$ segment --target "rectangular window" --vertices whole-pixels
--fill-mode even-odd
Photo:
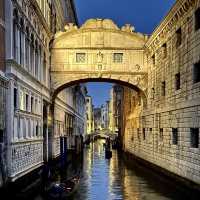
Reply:
[[[152,135],[152,128],[149,128],[149,139]]]
[[[178,90],[180,89],[180,73],[177,73],[175,76],[175,89]]]
[[[180,27],[176,32],[176,47],[179,47],[182,43],[182,31]]]
[[[114,53],[113,55],[113,59],[114,63],[122,63],[123,61],[123,53]]]
[[[17,107],[17,88],[14,88],[14,109],[18,108]]]
[[[4,141],[4,132],[1,128],[0,130],[0,143],[3,143]]]
[[[152,65],[155,66],[155,54],[151,57],[152,63]]]
[[[167,56],[167,44],[165,42],[162,47],[163,57],[164,58],[168,57]]]
[[[163,133],[163,128],[160,128],[160,133],[159,131],[160,136],[159,134],[160,141],[163,141],[163,136],[164,138]]]
[[[33,112],[33,109],[34,99],[35,98],[31,97],[31,112]]]
[[[200,28],[200,8],[198,8],[195,12],[195,31],[199,30]]]
[[[178,128],[172,128],[172,143],[173,145],[177,145],[178,143]]]
[[[46,60],[46,56],[44,53],[43,58],[43,83],[46,85],[47,69],[47,64]]]
[[[86,54],[84,53],[76,53],[76,62],[79,63],[84,63],[86,60]]]
[[[193,70],[193,82],[194,84],[200,82],[200,62],[199,62],[195,64],[194,63]]]
[[[29,96],[30,95],[26,94],[26,111],[29,111]]]
[[[190,129],[191,139],[190,137],[191,141],[190,139],[191,143],[191,147],[194,148],[198,148],[199,146],[199,128],[192,128]]]
[[[143,128],[143,140],[147,139],[146,138],[146,135],[145,128]]]
[[[35,99],[35,110],[34,110],[37,115],[38,113],[38,101],[39,100]]]
[[[137,129],[137,137],[140,142],[140,131],[138,127]]]
[[[151,91],[152,94],[151,95],[153,100],[155,97],[155,89],[153,87]]]
[[[166,95],[166,84],[164,80],[161,84],[161,95],[164,96]]]
[[[39,127],[37,123],[36,125],[36,137],[38,137],[39,133]]]

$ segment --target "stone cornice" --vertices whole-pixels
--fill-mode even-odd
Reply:
[[[41,90],[43,89],[47,91],[48,92],[50,92],[50,89],[44,85],[41,81],[38,80],[33,76],[25,69],[14,60],[10,59],[9,59],[7,60],[6,61],[6,65],[9,66],[13,67],[14,68],[25,76],[29,78],[34,84],[38,84],[36,85],[41,88]],[[10,76],[14,77],[18,79],[18,78],[15,74],[11,74],[10,72],[5,73],[10,75],[8,76]],[[34,91],[37,92],[38,92],[36,89],[31,86]],[[23,83],[26,84],[28,83]],[[30,88],[30,85],[29,86]]]
[[[63,35],[64,36],[72,35],[77,34],[89,32],[109,32],[118,33],[129,36],[134,36],[139,38],[145,41],[146,40],[148,39],[148,35],[136,32],[135,31],[134,27],[129,24],[127,24],[121,27],[122,28],[117,27],[117,26],[112,20],[108,19],[89,19],[79,28],[75,25],[72,23],[67,24],[64,28],[65,29],[64,31],[60,31],[55,34],[54,39],[61,39]]]
[[[161,23],[155,30],[150,37],[146,44],[146,47],[152,49],[156,49],[166,37],[167,33],[169,33],[180,19],[181,18],[192,8],[190,7],[194,7],[194,6],[197,1],[198,0],[177,0],[176,2],[167,15]]]

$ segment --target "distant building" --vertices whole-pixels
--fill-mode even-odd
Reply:
[[[94,126],[95,130],[101,130],[102,129],[102,125],[101,122],[102,124],[101,115],[101,108],[94,108]]]
[[[110,102],[109,119],[109,128],[111,132],[120,133],[121,129],[121,125],[122,109],[123,91],[123,86],[118,85],[114,85],[111,90],[110,93]]]
[[[109,127],[109,101],[106,101],[105,104],[102,104],[101,109],[101,128],[104,129],[108,129]]]
[[[113,86],[110,91],[110,95],[109,108],[109,129],[111,132],[115,132],[114,121],[114,97]]]

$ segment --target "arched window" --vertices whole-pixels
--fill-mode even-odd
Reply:
[[[13,40],[13,46],[12,44],[13,48],[13,57],[17,62],[18,52],[18,39],[17,35],[18,29],[18,13],[16,9],[13,11],[13,32],[12,36]]]
[[[38,44],[36,40],[35,42],[35,76],[38,77],[38,62],[39,64],[38,59]]]
[[[45,85],[46,83],[46,55],[44,52],[43,61],[43,81]]]
[[[29,58],[30,46],[29,42],[30,44],[30,40],[29,36],[30,38],[29,31],[28,27],[26,27],[26,32],[25,47],[25,63],[27,70],[29,67]]]
[[[22,17],[20,20],[20,28],[19,43],[19,55],[20,53],[19,57],[20,61],[19,59],[21,65],[24,65],[24,23]]]
[[[42,49],[40,45],[39,44],[38,51],[38,79],[41,80],[42,79],[41,75],[41,71],[42,57]]]
[[[31,34],[31,38],[30,49],[30,70],[32,74],[34,71],[34,38],[33,34]]]

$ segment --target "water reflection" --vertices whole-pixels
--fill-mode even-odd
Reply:
[[[71,172],[76,171],[81,169],[82,173],[82,177],[80,183],[79,189],[74,195],[71,199],[74,200],[181,200],[186,200],[195,199],[195,197],[191,198],[191,195],[186,193],[179,189],[174,186],[174,184],[167,182],[156,175],[151,173],[148,169],[144,168],[135,164],[132,167],[124,163],[122,156],[115,151],[113,151],[113,157],[109,160],[105,159],[103,144],[104,140],[99,140],[96,142],[91,144],[84,152],[84,160],[76,162],[67,168],[62,175],[59,173],[57,173],[57,179],[61,180],[71,175]],[[39,195],[36,200],[43,199]]]
[[[151,200],[186,199],[190,198],[184,194],[182,196],[182,192],[177,190],[174,186],[170,186],[170,184],[149,173],[137,166],[131,167],[127,166],[121,158],[121,155],[117,154],[117,152],[113,151],[113,156],[111,160],[106,160],[104,155],[103,142],[105,142],[99,139],[96,143],[91,144],[90,148],[85,150],[84,158],[83,171],[83,177],[79,189],[77,193],[74,197],[74,199],[79,200]]]

